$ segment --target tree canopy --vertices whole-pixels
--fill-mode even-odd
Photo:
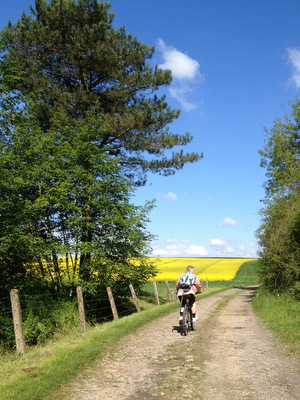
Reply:
[[[300,102],[298,99],[292,107],[292,111],[290,117],[286,114],[283,120],[276,119],[273,127],[269,132],[266,128],[266,138],[264,148],[259,152],[261,156],[261,167],[266,168],[266,175],[268,179],[265,184],[266,195],[266,199],[271,199],[279,196],[286,195],[291,191],[295,190],[299,186],[300,178],[299,158],[300,154],[299,138],[300,134]]]
[[[278,290],[289,289],[296,299],[300,299],[300,178],[300,147],[299,143],[300,133],[300,101],[298,98],[292,106],[291,116],[285,115],[283,121],[275,120],[274,126],[270,131],[266,131],[267,135],[264,149],[260,151],[262,157],[261,166],[266,168],[266,175],[268,179],[265,185],[266,193],[265,206],[262,212],[262,223],[257,233],[262,249],[260,254],[261,272],[262,281],[269,289]]]
[[[161,87],[171,85],[171,72],[148,65],[155,49],[144,44],[125,32],[125,28],[115,29],[109,3],[93,0],[36,0],[30,14],[24,13],[14,25],[10,23],[0,33],[0,130],[1,134],[0,219],[0,261],[5,266],[1,273],[8,280],[18,269],[22,277],[30,275],[38,276],[58,290],[67,282],[73,285],[76,279],[88,285],[94,281],[121,286],[130,282],[139,284],[155,275],[155,270],[146,257],[149,253],[152,235],[145,230],[149,212],[154,205],[150,202],[143,206],[135,206],[130,202],[136,186],[144,184],[149,171],[165,175],[173,174],[185,164],[199,160],[203,154],[186,153],[181,149],[193,139],[188,133],[180,134],[170,132],[169,126],[180,114],[168,106],[165,97],[156,94]]]
[[[171,154],[169,150],[190,143],[192,138],[188,133],[178,134],[170,132],[169,126],[179,115],[179,111],[169,108],[164,95],[160,97],[154,94],[160,87],[171,85],[171,72],[150,66],[147,62],[153,56],[154,48],[142,43],[135,37],[125,32],[125,28],[115,29],[113,25],[113,13],[109,12],[110,4],[94,0],[35,0],[35,8],[31,7],[31,15],[23,14],[15,25],[9,24],[2,32],[4,47],[1,53],[1,69],[3,82],[9,93],[18,92],[34,101],[34,112],[42,129],[47,130],[52,126],[55,115],[63,109],[71,119],[83,118],[86,112],[92,107],[102,121],[102,128],[97,137],[98,146],[121,158],[123,171],[129,176],[141,184],[145,182],[147,170],[166,175],[172,174],[186,163],[198,161],[203,156],[193,152],[185,154],[182,149]]]

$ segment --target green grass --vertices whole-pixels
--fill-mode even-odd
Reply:
[[[234,279],[230,281],[221,281],[209,282],[209,287],[228,287],[226,288],[235,287],[240,287],[258,285],[259,283],[257,272],[258,270],[258,260],[249,261],[244,263],[240,268],[237,273]]]
[[[272,294],[265,290],[261,289],[257,293],[252,302],[253,308],[256,314],[263,319],[272,331],[282,340],[290,344],[291,351],[300,355],[300,302],[293,300],[286,292],[280,295]]]

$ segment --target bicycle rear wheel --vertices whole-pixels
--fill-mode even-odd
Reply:
[[[191,322],[190,318],[190,314],[189,310],[187,306],[184,307],[183,316],[183,323],[182,325],[183,333],[185,336],[187,335],[189,331],[189,327]]]
[[[190,314],[189,321],[189,330],[193,330],[192,331],[194,330],[194,326],[192,312],[191,308],[189,308],[189,316]]]

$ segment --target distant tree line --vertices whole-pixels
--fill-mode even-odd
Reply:
[[[200,160],[203,154],[183,152],[182,148],[193,140],[189,133],[179,134],[170,131],[169,126],[180,114],[168,105],[164,95],[154,94],[161,88],[171,84],[171,72],[149,64],[155,48],[148,46],[125,32],[125,28],[115,29],[109,3],[93,0],[36,0],[29,14],[24,13],[15,24],[9,23],[0,35],[0,252],[0,296],[16,285],[20,290],[28,281],[57,292],[79,284],[92,294],[99,285],[126,288],[130,282],[137,288],[157,273],[148,259],[152,234],[147,231],[146,226],[153,203],[149,202],[142,206],[133,205],[132,200],[136,187],[145,184],[148,172],[170,176],[187,164]]]
[[[288,289],[296,299],[300,300],[300,142],[300,100],[296,99],[290,115],[286,114],[282,120],[275,120],[273,128],[266,132],[265,147],[260,151],[261,159],[261,166],[266,169],[266,174],[264,207],[261,212],[262,218],[262,223],[257,233],[261,245],[260,260],[260,272],[262,281],[268,289],[278,291]]]

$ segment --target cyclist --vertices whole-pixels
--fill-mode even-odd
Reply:
[[[191,307],[192,313],[193,323],[197,322],[198,317],[196,315],[196,308],[195,295],[201,293],[201,286],[199,278],[195,275],[195,269],[193,266],[189,266],[186,268],[186,272],[191,272],[193,276],[193,278],[192,285],[190,289],[182,289],[179,287],[180,277],[178,279],[176,285],[177,292],[177,296],[179,299],[181,303],[179,320],[179,324],[182,324],[183,320],[183,313],[184,307],[186,303],[186,297],[189,296],[190,301],[192,305],[192,309]]]

